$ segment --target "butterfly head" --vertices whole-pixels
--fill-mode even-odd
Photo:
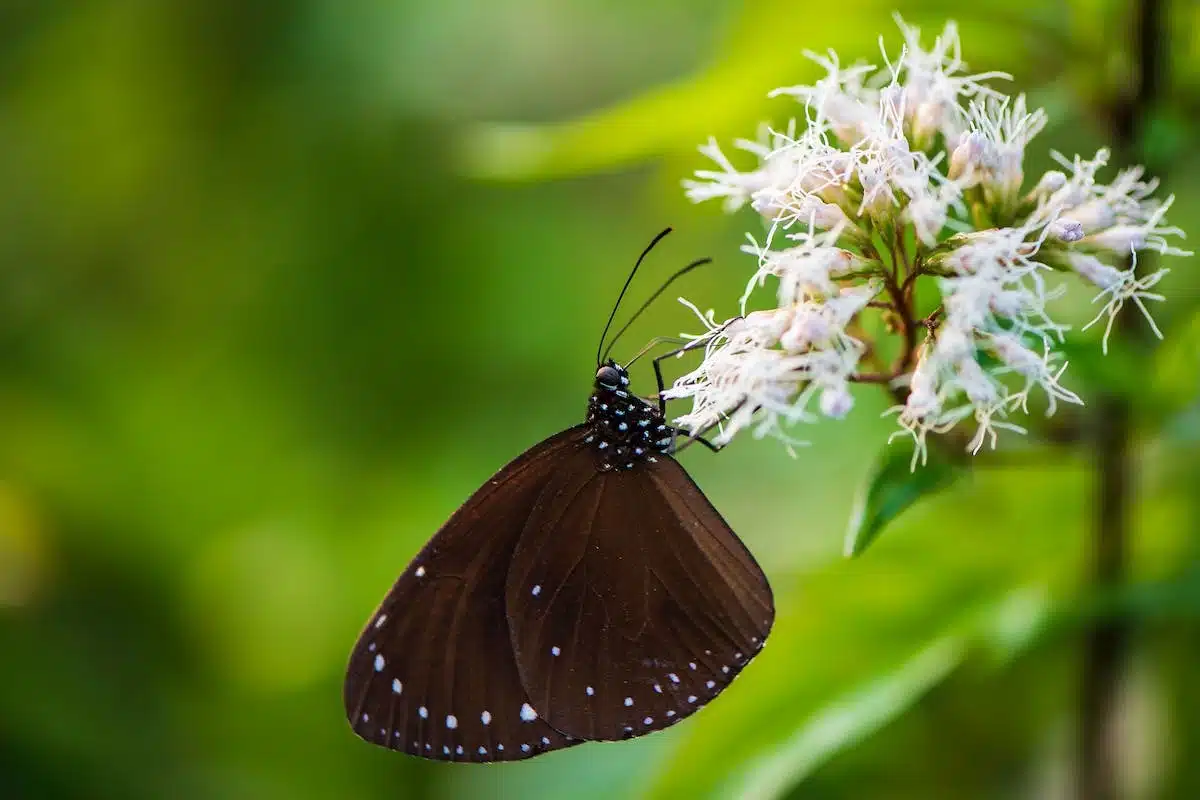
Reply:
[[[626,389],[630,382],[627,370],[611,360],[598,368],[595,378],[595,389],[600,392],[606,391],[613,392]]]

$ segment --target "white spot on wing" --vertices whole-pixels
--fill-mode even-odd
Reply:
[[[624,706],[629,707],[633,705],[633,701],[632,697],[626,697],[624,700]]]
[[[536,584],[538,585],[534,585],[531,591],[531,594],[536,597],[540,594],[541,588],[540,584]]]
[[[402,682],[395,678],[392,683],[392,689],[395,694],[401,694],[402,692],[403,686]]]
[[[490,724],[492,717],[489,711],[485,710],[481,714],[481,720],[482,724],[486,726]]]
[[[643,721],[645,725],[651,725],[653,722],[653,718],[648,716],[649,717],[645,717]]]
[[[668,678],[674,683],[679,683],[679,677],[674,673],[668,673]]]
[[[459,744],[456,748],[456,754],[461,755],[463,754],[464,750],[463,746]]]
[[[654,683],[653,687],[655,691],[656,692],[661,694],[662,692],[662,688],[660,684]]]
[[[415,572],[416,577],[422,577],[425,575],[426,571],[424,566],[419,566]]]
[[[710,680],[706,682],[706,687],[712,690],[715,686],[715,682],[711,680]]]
[[[589,697],[594,695],[594,691],[593,687],[587,685],[586,689],[586,693]]]
[[[418,710],[419,716],[423,719],[428,719],[428,709],[424,706],[420,706]]]
[[[457,718],[453,715],[446,715],[446,727],[449,729],[453,729],[457,728]]]
[[[521,706],[520,713],[520,718],[525,722],[531,722],[538,718],[537,712],[531,707],[529,703],[525,703]]]
[[[365,722],[369,722],[369,715],[365,713],[362,716],[362,720],[365,724]]]
[[[521,750],[526,753],[530,751],[530,749],[531,749],[529,744],[523,743],[521,746]]]
[[[380,628],[386,621],[389,615],[385,614],[381,614],[377,619],[374,625],[376,629]]]
[[[558,646],[554,646],[550,649],[553,656],[559,656],[561,652],[560,648]]]
[[[543,745],[547,745],[546,746],[550,745],[550,740],[546,737],[542,737],[541,741],[542,741]]]
[[[478,749],[478,753],[481,755],[485,755],[487,754],[487,750],[485,746],[480,746]]]
[[[374,668],[377,673],[383,670],[385,666],[385,660],[382,654],[376,654],[374,661]]]
[[[697,696],[693,695],[689,695],[686,701],[690,703],[694,703],[698,700]]]

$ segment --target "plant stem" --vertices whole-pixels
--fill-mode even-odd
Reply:
[[[1123,760],[1120,720],[1120,695],[1133,631],[1123,618],[1100,619],[1088,633],[1084,647],[1080,691],[1079,736],[1075,787],[1077,800],[1116,800],[1120,795],[1118,766]],[[1111,396],[1100,399],[1096,416],[1094,443],[1096,468],[1094,536],[1089,581],[1094,592],[1105,592],[1122,583],[1126,576],[1131,498],[1136,479],[1131,452],[1132,425],[1131,411],[1125,398]],[[1141,0],[1136,3],[1133,46],[1138,68],[1135,88],[1120,101],[1113,118],[1115,144],[1127,162],[1137,147],[1147,110],[1156,102],[1164,60],[1162,50],[1165,40],[1161,0]],[[1118,335],[1133,339],[1128,313],[1119,327]]]

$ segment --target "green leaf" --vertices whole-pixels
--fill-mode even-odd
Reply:
[[[844,542],[844,553],[847,557],[858,556],[867,549],[889,523],[922,498],[941,490],[953,483],[964,471],[962,467],[949,461],[936,451],[930,452],[927,463],[913,467],[915,447],[911,439],[890,445],[885,448],[862,487],[853,509]]]
[[[750,800],[784,797],[817,768],[839,752],[864,740],[898,717],[950,674],[962,661],[966,650],[960,637],[947,636],[930,645],[893,672],[876,679],[846,697],[840,698],[811,717],[791,739],[765,757],[751,763],[738,778],[738,787],[727,795]]]
[[[811,714],[788,739],[759,758],[748,761],[727,783],[725,796],[766,800],[788,796],[794,788],[837,754],[866,740],[903,714],[948,677],[970,657],[984,656],[985,662],[995,668],[1003,667],[1036,642],[1050,615],[1051,601],[1043,586],[1031,586],[1011,591],[976,614],[969,614],[893,670],[870,679]]]

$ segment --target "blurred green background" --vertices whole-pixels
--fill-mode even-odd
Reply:
[[[878,60],[877,35],[899,47],[890,4],[631,0],[175,0],[6,0],[0,13],[0,798],[802,797],[809,798],[1067,797],[1075,758],[1085,637],[1093,619],[1122,619],[1128,638],[1116,702],[1121,797],[1200,797],[1200,534],[1199,317],[1192,261],[1175,260],[1160,318],[1168,341],[1148,354],[1129,344],[1100,360],[1095,336],[1082,336],[1065,383],[1088,399],[1104,394],[1134,410],[1132,502],[1125,588],[1098,593],[1088,587],[1097,482],[1088,442],[1055,449],[1008,440],[1018,458],[996,459],[904,513],[860,559],[840,557],[852,503],[890,433],[883,396],[864,390],[851,418],[806,429],[814,444],[791,460],[777,443],[745,438],[715,458],[697,448],[682,460],[769,572],[781,611],[770,645],[719,702],[671,731],[627,743],[584,746],[523,763],[480,767],[430,764],[368,746],[351,735],[341,712],[341,671],[360,626],[412,554],[484,478],[527,446],[582,418],[599,331],[632,260],[659,228],[676,225],[632,289],[643,298],[674,268],[705,254],[717,263],[688,277],[679,292],[728,316],[754,264],[736,251],[749,221],[685,202],[678,181],[702,163],[694,147],[712,133],[726,140],[795,110],[765,91],[816,77],[803,47]],[[1088,153],[1114,138],[1114,116],[1136,84],[1135,4],[1102,0],[901,4],[929,38],[954,16],[974,70],[1007,69],[1053,121],[1031,150],[1029,175],[1049,166],[1048,148]],[[1162,4],[1164,78],[1124,152],[1148,163],[1178,197],[1172,223],[1200,232],[1200,10],[1184,0]],[[697,327],[669,295],[616,348],[625,359],[651,337]],[[649,392],[652,379],[642,362],[634,379]],[[1070,319],[1087,320],[1086,296]]]

